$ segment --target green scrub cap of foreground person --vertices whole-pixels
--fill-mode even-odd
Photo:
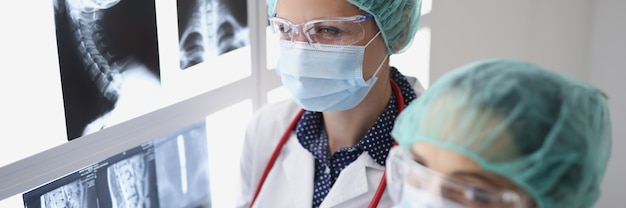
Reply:
[[[599,197],[600,187],[610,155],[611,147],[611,124],[605,95],[598,89],[582,81],[546,70],[534,64],[519,61],[500,59],[492,59],[471,63],[447,73],[401,113],[397,119],[392,134],[401,146],[409,147],[416,142],[427,142],[440,147],[458,152],[476,161],[483,169],[500,175],[515,183],[533,197],[539,207],[592,207]],[[494,124],[495,128],[484,128]]]
[[[345,0],[372,15],[373,15],[376,23],[386,44],[388,54],[396,54],[404,52],[412,42],[417,31],[420,18],[421,0]],[[278,0],[267,0],[268,12],[268,16],[273,16],[276,12],[276,7]]]

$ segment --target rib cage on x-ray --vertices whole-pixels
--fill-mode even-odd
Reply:
[[[180,69],[185,69],[197,64],[203,62],[210,56],[218,56],[228,52],[242,47],[248,44],[249,40],[249,35],[247,21],[247,4],[245,0],[177,0],[180,64]]]

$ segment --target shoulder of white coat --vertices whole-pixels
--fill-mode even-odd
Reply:
[[[291,100],[287,100],[279,102],[266,104],[257,110],[248,125],[247,133],[247,137],[251,137],[250,136],[259,138],[264,137],[276,137],[277,134],[280,137],[284,131],[286,131],[289,124],[294,118],[301,108]]]
[[[417,96],[419,97],[420,95],[424,93],[425,89],[418,79],[416,77],[404,75],[407,80],[408,81],[415,91]]]
[[[289,121],[293,120],[294,116],[298,113],[301,108],[294,102],[290,99],[274,103],[269,103],[263,106],[256,111],[254,117],[264,123],[272,123],[281,125],[283,122],[286,128],[289,123]]]
[[[273,151],[284,132],[287,131],[287,127],[298,112],[300,108],[291,100],[288,100],[279,102],[267,104],[256,110],[246,129],[241,158],[240,165],[242,190],[238,199],[238,207],[247,207],[264,170],[265,166],[269,160]]]

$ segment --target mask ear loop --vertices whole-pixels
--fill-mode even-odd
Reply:
[[[381,31],[379,31],[375,36],[371,38],[365,46],[364,45],[365,48],[369,46],[369,44],[373,42],[374,39],[375,41],[375,38],[379,36],[381,33]]]
[[[387,59],[388,57],[388,55],[384,57],[384,58],[379,65],[377,69],[372,76],[367,82],[371,81],[372,79],[377,78],[377,76],[380,70]],[[380,30],[364,47],[367,48],[372,41],[381,34]]]
[[[370,79],[371,81],[373,78],[377,78],[377,75],[380,70],[387,59],[388,56],[385,56],[381,63],[379,65],[377,69]],[[369,83],[369,80],[368,81]]]

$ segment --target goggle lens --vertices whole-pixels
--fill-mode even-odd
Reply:
[[[272,32],[281,40],[293,41],[305,41],[315,46],[318,46],[322,44],[329,45],[352,45],[364,39],[364,29],[361,22],[374,17],[366,13],[366,15],[359,15],[348,17],[342,17],[319,19],[309,21],[302,24],[295,24],[285,19],[277,17],[272,17],[269,19]],[[301,32],[306,40],[297,40]]]
[[[526,207],[526,202],[519,193],[511,190],[497,190],[486,188],[457,180],[448,176],[438,173],[416,162],[408,155],[408,150],[396,145],[390,152],[387,162],[387,180],[391,197],[397,203],[400,198],[404,197],[402,191],[411,188],[426,191],[431,194],[438,196],[443,200],[448,200],[461,205],[469,207],[482,207],[486,208],[495,207],[506,207],[519,208]]]

